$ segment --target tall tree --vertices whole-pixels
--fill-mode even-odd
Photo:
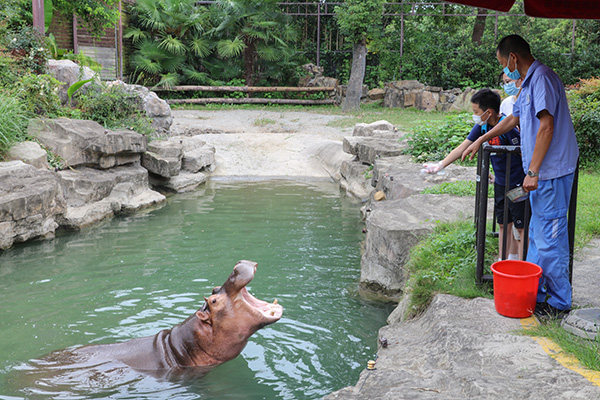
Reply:
[[[352,64],[346,97],[342,105],[342,111],[352,111],[360,109],[360,100],[366,67],[367,45],[366,47],[367,40],[380,26],[382,19],[385,0],[347,0],[340,6],[336,7],[336,13],[340,30],[349,41],[353,42],[352,60]]]
[[[206,73],[198,70],[202,58],[208,55],[211,51],[209,42],[203,35],[205,28],[209,27],[204,10],[196,4],[196,0],[137,0],[131,12],[132,17],[130,26],[126,32],[125,37],[131,39],[136,49],[131,58],[132,64],[135,68],[135,78],[144,84],[154,84],[168,86],[172,86],[185,82],[204,83],[207,79]]]
[[[488,10],[483,8],[477,8],[477,16],[476,16],[473,28],[471,40],[474,44],[481,45],[483,34],[484,34],[486,21]]]
[[[289,44],[296,39],[297,33],[288,16],[281,12],[278,2],[280,0],[217,0],[211,9],[211,19],[216,26],[207,34],[216,40],[216,49],[219,56],[225,58],[237,57],[242,54],[244,63],[244,76],[247,85],[253,85],[255,81],[255,65],[258,58],[273,62],[290,55],[295,51]]]

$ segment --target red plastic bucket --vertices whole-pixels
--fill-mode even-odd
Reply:
[[[491,269],[493,273],[493,280],[494,300],[496,311],[503,316],[514,318],[525,318],[531,316],[535,308],[539,281],[542,271],[541,267],[530,262],[514,260],[503,260],[492,264]]]

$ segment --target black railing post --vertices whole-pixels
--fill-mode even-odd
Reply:
[[[575,229],[576,219],[577,197],[578,184],[579,170],[579,163],[578,161],[574,174],[573,185],[569,204],[568,217],[568,229],[569,251],[569,279],[572,284],[573,267],[574,251]]]
[[[476,269],[476,280],[477,284],[483,283],[483,274],[485,258],[485,250],[486,232],[488,180],[489,170],[489,155],[486,151],[488,144],[484,143],[478,153],[478,172],[476,178],[478,188],[476,198],[476,210],[475,214],[476,232],[476,250],[477,254]]]

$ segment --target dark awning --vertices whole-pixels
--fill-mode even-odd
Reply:
[[[524,11],[528,16],[550,18],[579,19],[600,19],[600,1],[596,0],[524,0]],[[514,4],[515,0],[450,0],[449,2],[462,4],[480,8],[484,8],[497,11],[508,12]]]

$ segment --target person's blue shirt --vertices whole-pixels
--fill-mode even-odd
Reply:
[[[495,175],[495,181],[500,185],[504,186],[506,183],[506,163],[507,153],[497,153],[491,155],[490,159]],[[525,175],[523,171],[521,156],[518,154],[511,154],[511,161],[510,187],[522,184]],[[510,131],[489,141],[489,145],[511,145],[516,146],[520,145],[520,136],[519,131],[515,129],[511,129]],[[473,142],[493,128],[494,127],[488,124],[481,125],[475,124],[468,136],[467,139]],[[504,117],[503,115],[500,119],[501,121]]]
[[[539,180],[548,180],[567,175],[575,171],[579,152],[563,84],[557,74],[548,67],[536,60],[530,67],[522,84],[521,92],[513,108],[513,115],[519,118],[522,152],[523,168],[526,172],[530,165],[540,124],[538,116],[541,111],[547,110],[554,120],[554,129],[552,141],[539,170]]]

